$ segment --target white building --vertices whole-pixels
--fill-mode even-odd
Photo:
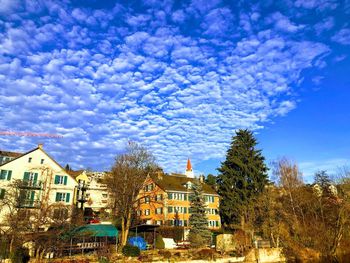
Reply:
[[[11,155],[7,152],[3,152],[2,160],[6,160],[0,166],[0,199],[6,199],[8,194],[12,191],[15,185],[18,190],[20,196],[14,204],[19,208],[39,210],[43,208],[43,205],[53,207],[53,217],[63,216],[67,216],[73,205],[74,199],[74,190],[77,185],[75,179],[68,174],[63,167],[59,165],[56,161],[45,152],[40,143],[37,148],[22,154],[16,153],[16,156]],[[0,214],[0,222],[6,224],[4,219],[10,208],[2,207]],[[5,158],[7,153],[12,158]]]
[[[78,183],[76,194],[76,202],[79,208],[83,207],[92,209],[95,212],[100,212],[103,210],[107,209],[108,205],[108,192],[107,185],[103,182],[104,176],[107,174],[104,172],[97,172],[82,170],[76,171],[67,171]]]

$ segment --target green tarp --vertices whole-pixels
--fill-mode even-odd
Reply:
[[[97,237],[116,237],[118,236],[118,232],[117,228],[113,225],[109,224],[92,224],[83,226],[77,228],[74,232],[79,235],[80,234],[86,234],[90,236]]]

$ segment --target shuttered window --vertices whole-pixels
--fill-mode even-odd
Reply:
[[[12,171],[10,170],[1,170],[0,173],[0,180],[11,180],[12,175]]]
[[[55,179],[54,182],[57,186],[59,184],[63,185],[67,185],[67,182],[68,176],[55,175]]]

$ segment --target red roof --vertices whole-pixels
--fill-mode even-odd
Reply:
[[[188,158],[187,165],[187,169],[185,170],[190,171],[192,170],[192,167],[190,159]]]

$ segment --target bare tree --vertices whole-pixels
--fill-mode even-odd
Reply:
[[[6,237],[9,244],[9,253],[13,253],[16,247],[21,247],[24,242],[24,233],[31,229],[31,225],[29,220],[32,215],[32,210],[23,209],[20,204],[21,204],[21,191],[19,186],[20,182],[16,181],[10,183],[6,188],[4,197],[0,201],[0,210],[3,215],[4,220],[1,223],[0,227],[3,231],[3,235]]]
[[[111,206],[113,215],[119,217],[121,221],[121,245],[123,246],[126,244],[129,231],[131,225],[132,215],[134,211],[134,208],[138,201],[139,193],[142,188],[147,175],[151,173],[156,167],[154,158],[145,148],[134,142],[129,142],[125,152],[117,156],[114,164],[110,173],[106,176],[105,181],[111,196]]]

